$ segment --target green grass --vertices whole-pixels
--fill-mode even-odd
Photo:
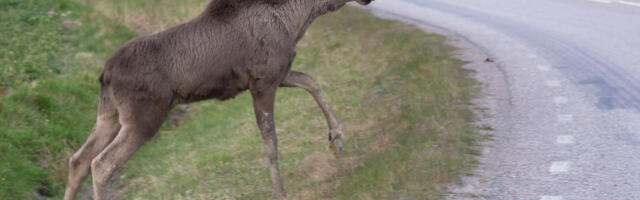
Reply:
[[[90,15],[90,8],[64,0],[0,0],[0,65],[0,199],[35,199],[34,190],[45,196],[60,196],[66,177],[67,158],[72,151],[78,148],[89,133],[94,123],[98,88],[96,75],[99,71],[100,63],[119,45],[136,35],[125,27],[113,21]]]
[[[444,36],[424,33],[410,26],[378,19],[365,11],[348,7],[334,14],[323,17],[312,26],[298,47],[298,55],[293,68],[313,75],[320,83],[330,103],[344,123],[347,140],[343,159],[335,160],[328,151],[326,137],[327,129],[325,120],[310,95],[299,89],[280,89],[277,97],[275,118],[280,142],[281,170],[286,188],[291,199],[440,199],[446,191],[445,185],[453,183],[460,176],[468,173],[475,164],[473,157],[476,141],[483,138],[474,132],[473,114],[469,109],[469,101],[475,94],[474,81],[467,78],[468,72],[461,69],[462,61],[454,58],[455,49],[446,45]],[[210,101],[194,104],[194,111],[179,128],[162,130],[156,139],[144,146],[125,167],[120,178],[111,190],[119,191],[119,199],[270,199],[271,189],[266,161],[262,153],[260,137],[254,121],[250,95],[244,94],[233,100],[225,102]],[[205,1],[197,0],[175,5],[172,0],[140,1],[110,1],[80,0],[140,32],[153,32],[196,15]],[[140,17],[150,20],[145,23],[133,20]],[[173,7],[191,12],[172,12]]]
[[[460,67],[464,63],[453,57],[455,49],[445,44],[445,37],[433,34],[426,34],[410,26],[375,18],[365,11],[348,7],[336,13],[321,18],[313,25],[299,45],[294,69],[313,75],[321,85],[327,99],[342,120],[347,138],[343,157],[337,161],[331,156],[326,139],[327,127],[324,117],[309,94],[300,89],[280,89],[277,97],[275,118],[280,141],[281,170],[286,188],[291,199],[439,199],[446,191],[445,185],[454,182],[473,167],[476,141],[482,138],[474,132],[473,115],[468,108],[469,101],[475,94],[474,83]],[[0,199],[33,199],[35,190],[57,199],[61,197],[66,177],[67,157],[84,142],[95,120],[98,86],[96,78],[104,61],[121,44],[136,35],[130,29],[142,34],[158,31],[197,15],[207,0],[115,0],[109,1],[85,0],[41,0],[0,0],[0,67]],[[263,154],[259,133],[255,124],[250,95],[243,94],[227,102],[207,101],[193,105],[191,112],[178,128],[165,127],[155,138],[141,149],[115,178],[115,183],[109,190],[119,199],[270,199],[271,189],[266,160]]]

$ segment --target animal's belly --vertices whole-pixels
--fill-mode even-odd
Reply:
[[[239,76],[232,74],[225,74],[225,76],[204,76],[201,78],[192,78],[188,81],[184,81],[182,87],[178,91],[178,96],[183,102],[187,103],[204,100],[211,99],[226,100],[234,97],[240,93],[248,89],[248,82]]]

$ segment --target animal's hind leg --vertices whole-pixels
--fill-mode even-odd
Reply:
[[[73,200],[78,190],[88,175],[91,161],[97,155],[111,142],[118,132],[120,128],[117,111],[115,107],[109,99],[104,97],[104,89],[101,95],[101,100],[99,104],[98,117],[92,133],[87,140],[77,152],[73,154],[69,161],[69,171],[64,200]]]
[[[285,87],[297,87],[302,88],[309,92],[314,98],[317,103],[324,114],[330,129],[329,136],[330,147],[336,157],[338,157],[342,150],[342,146],[344,137],[341,123],[339,119],[332,110],[321,94],[321,89],[317,82],[310,76],[304,73],[295,71],[291,71],[281,84],[280,86]]]
[[[91,163],[91,168],[93,180],[94,194],[94,199],[99,200],[103,200],[107,198],[106,188],[110,178],[116,170],[123,166],[126,161],[146,142],[154,136],[165,119],[168,111],[170,107],[168,103],[147,102],[135,101],[135,103],[120,105],[118,110],[122,127],[120,131],[112,143],[107,146],[105,150],[95,157]]]

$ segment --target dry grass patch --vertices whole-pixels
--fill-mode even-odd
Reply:
[[[328,153],[324,153],[316,152],[304,158],[300,167],[309,178],[314,182],[320,182],[328,180],[336,175],[338,171],[336,165],[337,159],[332,155]]]

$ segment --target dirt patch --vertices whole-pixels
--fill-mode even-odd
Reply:
[[[338,170],[336,164],[337,160],[332,155],[328,153],[324,153],[316,152],[311,155],[306,157],[302,162],[300,167],[308,176],[313,182],[320,182],[325,181],[333,177],[337,174]]]
[[[373,153],[378,153],[383,152],[393,146],[394,146],[393,139],[392,135],[386,134],[385,135],[379,136],[376,140],[371,146],[371,149]]]

